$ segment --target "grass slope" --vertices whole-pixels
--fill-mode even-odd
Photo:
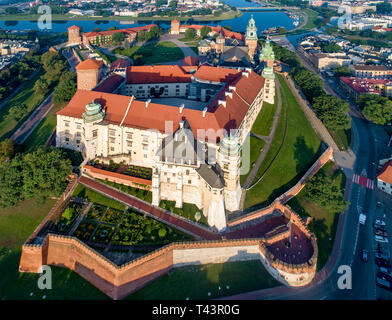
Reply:
[[[282,106],[282,110],[271,146],[259,170],[254,182],[265,173],[265,174],[259,183],[251,189],[247,191],[245,202],[245,209],[260,204],[267,204],[274,200],[276,197],[294,185],[318,157],[320,153],[321,142],[311,126],[292,93],[283,79],[281,75],[277,75],[281,84]],[[285,140],[284,137],[286,122],[286,111],[287,113],[287,128]],[[278,157],[274,158],[279,150]]]
[[[171,271],[169,273],[154,281],[145,287],[130,295],[125,299],[140,300],[151,300],[155,299],[174,300],[184,300],[188,297],[192,300],[211,299],[277,286],[281,284],[270,276],[259,260],[252,261],[230,262],[218,264],[211,264],[199,266],[191,266],[178,268]],[[229,289],[225,288],[228,284]],[[210,296],[207,295],[210,291]]]
[[[319,254],[318,258],[317,269],[320,271],[328,260],[332,250],[339,217],[340,213],[328,211],[309,200],[302,190],[298,195],[290,200],[287,204],[291,207],[299,214],[303,217],[312,217],[312,221],[309,225],[310,230],[315,234],[317,238],[318,250]],[[333,184],[337,186],[341,191],[344,194],[346,179],[342,171],[332,162],[328,162],[317,174],[318,175],[323,173],[333,178]]]

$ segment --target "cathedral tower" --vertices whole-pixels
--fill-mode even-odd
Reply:
[[[252,14],[251,19],[250,19],[246,30],[245,41],[246,46],[248,46],[249,50],[249,56],[252,62],[253,62],[254,55],[255,55],[258,44],[257,29]]]
[[[275,57],[274,52],[272,46],[270,42],[269,36],[267,36],[267,39],[263,48],[260,54],[260,63],[264,62],[264,66],[263,70],[262,75],[265,79],[264,91],[263,96],[264,94],[264,100],[268,103],[273,104],[275,95],[275,76],[273,67],[274,65]]]

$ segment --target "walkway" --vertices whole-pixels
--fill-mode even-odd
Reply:
[[[19,144],[23,144],[28,137],[34,130],[39,124],[47,115],[54,105],[52,100],[53,96],[53,93],[51,93],[34,111],[29,117],[29,118],[25,120],[21,126],[11,137],[14,142]]]
[[[198,225],[187,221],[186,219],[182,219],[173,215],[168,214],[165,210],[155,207],[145,202],[124,193],[108,186],[86,177],[82,176],[79,181],[83,185],[93,190],[120,202],[128,206],[136,209],[154,218],[182,231],[193,235],[199,238],[207,240],[220,240],[221,236]]]
[[[281,92],[280,87],[280,83],[278,79],[275,80],[277,97],[278,100],[277,109],[275,113],[273,122],[270,133],[268,137],[261,137],[257,136],[255,137],[262,138],[266,143],[263,149],[259,156],[259,157],[243,185],[243,189],[248,190],[250,187],[252,182],[255,178],[263,161],[269,150],[272,141],[275,134],[276,129],[281,112],[282,106]]]
[[[191,56],[195,58],[199,59],[199,56],[187,45],[183,42],[179,40],[177,40],[181,37],[183,37],[183,35],[174,35],[166,34],[162,36],[161,35],[160,42],[165,41],[169,41],[175,44],[181,49],[184,54],[184,57]]]

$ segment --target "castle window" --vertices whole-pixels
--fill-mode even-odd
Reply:
[[[110,150],[113,151],[114,151],[114,147],[111,147]]]
[[[70,131],[69,130],[65,130],[65,134],[68,134],[66,135],[70,134]]]
[[[93,130],[92,134],[93,138],[96,138],[98,135],[98,130],[96,129],[97,130]]]
[[[68,121],[64,121],[64,123],[65,127],[69,127],[69,122]]]
[[[192,184],[192,180],[188,180],[188,184]]]
[[[81,129],[81,124],[76,123],[78,124],[76,124],[77,126],[76,125],[77,129],[81,130],[79,129]]]
[[[189,170],[186,170],[186,175],[189,175]]]
[[[127,141],[127,145],[128,147],[132,147],[132,141]]]
[[[77,137],[80,137],[81,135],[80,131],[79,133],[78,131],[76,134]]]
[[[109,136],[115,136],[115,132],[116,134],[115,130],[111,129],[109,131]]]
[[[115,138],[110,138],[110,143],[115,143]]]
[[[65,142],[66,140],[68,143],[69,139],[70,138],[65,138]]]
[[[167,178],[167,183],[170,183],[170,178]]]
[[[131,133],[127,133],[127,139],[132,139],[133,134]]]
[[[76,140],[76,143],[79,145],[80,144],[80,140]]]

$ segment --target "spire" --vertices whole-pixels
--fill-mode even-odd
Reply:
[[[258,40],[257,33],[257,29],[255,24],[255,20],[253,18],[253,14],[252,14],[247,26],[245,39],[248,40]]]
[[[269,35],[267,35],[267,38],[264,46],[261,51],[259,59],[261,63],[263,60],[265,65],[262,74],[263,78],[274,79],[273,62],[274,64],[275,59],[275,55],[270,40]]]

